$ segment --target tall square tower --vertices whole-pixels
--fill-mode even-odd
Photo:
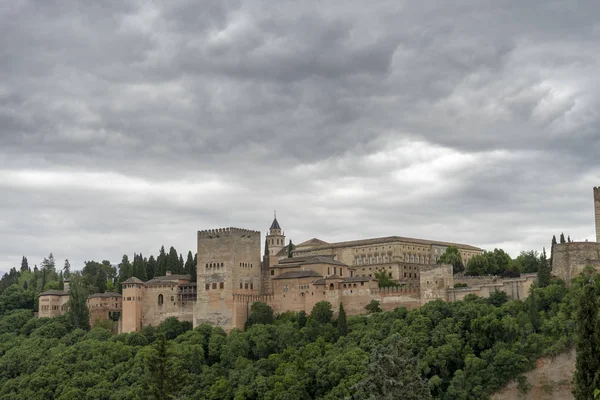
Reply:
[[[194,326],[204,322],[220,326],[227,330],[231,327],[234,305],[233,294],[261,294],[261,235],[258,231],[236,228],[223,228],[198,232],[197,267],[197,300],[194,312]]]
[[[593,191],[594,195],[595,220],[596,236],[596,240],[599,244],[600,242],[600,187],[594,187]]]

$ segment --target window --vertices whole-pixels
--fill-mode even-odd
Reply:
[[[329,288],[329,290],[334,290],[334,284],[332,283],[330,283]]]
[[[212,289],[217,289],[217,283],[215,282],[213,283],[212,284]]]
[[[205,290],[209,290],[210,289],[210,285],[209,284],[205,284]]]
[[[248,289],[248,284],[247,281],[244,285],[244,289]]]
[[[334,274],[337,274],[337,267],[334,267]]]
[[[220,282],[219,284],[219,288],[222,289],[224,289],[224,282]]]
[[[357,255],[355,258],[355,265],[358,265],[360,263],[360,259]]]
[[[373,262],[373,258],[370,254],[369,259],[369,264],[372,264]]]
[[[251,281],[250,285],[250,289],[253,290],[253,284]]]
[[[340,276],[343,276],[343,270],[340,266]]]
[[[164,299],[163,300],[163,295],[161,294],[159,294],[158,299],[158,305],[163,305]]]
[[[328,267],[327,270],[327,275],[330,275],[330,267]]]
[[[244,283],[240,282],[240,289],[243,289],[243,284]]]
[[[171,301],[174,301],[174,296],[171,296]]]
[[[271,270],[271,275],[273,276],[275,271],[273,270]]]

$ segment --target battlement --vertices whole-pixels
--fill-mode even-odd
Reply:
[[[246,236],[250,237],[251,236],[260,235],[260,232],[252,230],[240,228],[232,227],[228,227],[226,228],[221,228],[205,230],[198,231],[198,238],[209,238],[225,236],[231,236],[235,235]]]
[[[370,290],[371,294],[378,294],[399,293],[413,293],[417,294],[420,293],[420,287],[418,286],[400,286],[398,287],[390,287],[378,288],[374,288]]]
[[[234,293],[233,295],[233,299],[235,303],[262,302],[268,304],[275,299],[273,295],[264,295],[246,294],[242,294]]]

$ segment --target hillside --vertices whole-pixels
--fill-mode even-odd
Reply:
[[[575,398],[571,392],[572,388],[572,380],[575,369],[575,350],[570,350],[554,357],[550,356],[539,358],[536,362],[536,368],[522,375],[526,378],[528,385],[521,384],[522,388],[530,385],[525,394],[523,390],[519,390],[519,382],[516,380],[511,382],[492,396],[491,400],[511,400],[515,399],[530,400],[571,400]]]

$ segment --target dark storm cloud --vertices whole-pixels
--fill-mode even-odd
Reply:
[[[162,244],[174,244],[181,251],[194,248],[195,229],[235,225],[264,230],[268,225],[272,209],[278,209],[282,225],[295,242],[315,236],[331,241],[394,234],[465,242],[492,248],[498,245],[512,252],[546,245],[550,236],[564,230],[578,239],[592,238],[591,186],[600,184],[599,88],[597,77],[600,44],[599,4],[595,1],[558,2],[536,1],[420,1],[343,2],[181,1],[117,1],[86,3],[75,1],[20,1],[0,7],[0,225],[2,232],[0,269],[7,269],[26,253],[36,262],[49,252],[76,260],[109,258],[115,263],[123,252],[154,252]]]

